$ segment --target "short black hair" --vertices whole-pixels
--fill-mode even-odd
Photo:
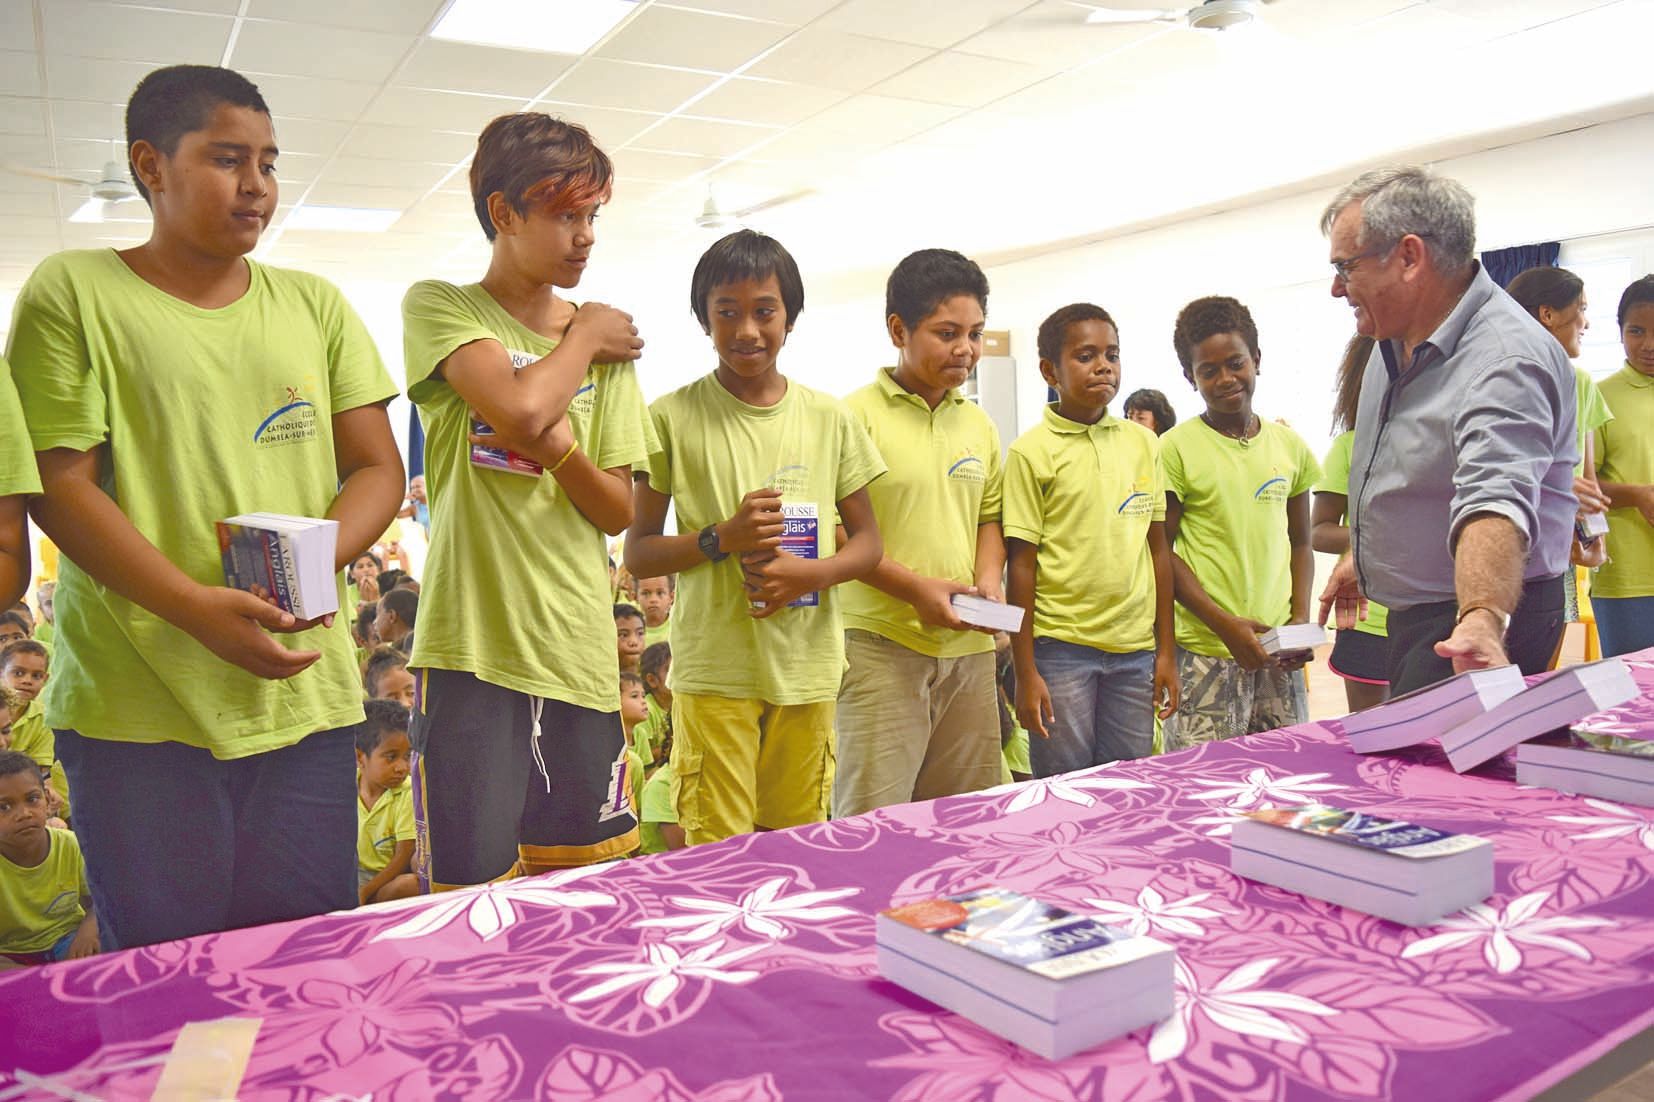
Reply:
[[[947,299],[966,294],[974,296],[986,315],[989,286],[987,277],[975,262],[953,250],[932,248],[913,252],[897,264],[886,281],[885,316],[897,315],[908,330],[915,329]]]
[[[1623,329],[1628,314],[1633,307],[1654,301],[1654,274],[1649,274],[1629,284],[1623,293],[1619,302],[1616,316],[1617,326]]]
[[[1155,421],[1154,429],[1157,435],[1163,434],[1177,423],[1177,416],[1165,394],[1157,389],[1142,388],[1131,393],[1126,399],[1123,405],[1123,412],[1128,415],[1138,410],[1147,411]]]
[[[1119,327],[1110,314],[1102,307],[1091,303],[1073,303],[1056,310],[1043,321],[1038,328],[1036,346],[1039,359],[1055,364],[1059,362],[1069,326],[1086,321],[1099,321],[1113,326],[1118,336]]]
[[[786,315],[786,326],[790,331],[804,308],[804,289],[801,275],[795,260],[781,244],[767,235],[743,228],[720,239],[705,251],[694,269],[691,286],[691,310],[705,332],[710,332],[710,299],[714,288],[747,280],[762,280],[773,275],[777,279]]]
[[[410,710],[394,701],[377,699],[364,701],[365,719],[355,728],[355,749],[364,756],[372,754],[388,735],[407,732],[410,724]]]
[[[373,650],[363,664],[363,672],[362,676],[364,693],[370,699],[375,698],[378,680],[385,673],[397,668],[407,668],[408,656],[396,647],[388,645],[380,645]]]
[[[1582,297],[1584,281],[1574,273],[1561,267],[1533,267],[1525,270],[1512,279],[1505,290],[1537,321],[1542,306],[1561,311],[1573,305]]]
[[[397,587],[398,583],[402,581],[406,576],[402,569],[394,568],[383,569],[378,577],[377,582],[382,595]]]
[[[49,661],[49,652],[45,645],[31,638],[26,638],[5,645],[0,651],[0,671],[5,671],[14,655],[25,654],[33,655]]]
[[[7,610],[0,613],[0,626],[11,622],[23,629],[26,636],[33,636],[33,626],[29,618],[22,613],[15,610]]]
[[[219,66],[175,65],[151,71],[138,83],[127,103],[125,119],[127,148],[143,140],[165,156],[173,156],[184,134],[206,128],[213,112],[222,104],[247,108],[269,115],[270,111],[257,86],[239,73]],[[148,203],[151,195],[134,172],[131,177],[141,197]]]
[[[32,775],[44,788],[45,778],[38,765],[28,755],[16,750],[0,750],[0,777],[21,774]]]
[[[640,657],[639,673],[646,678],[651,675],[658,677],[671,661],[671,652],[670,643],[663,641],[646,646]]]
[[[624,618],[636,618],[640,620],[645,619],[640,609],[629,603],[618,603],[613,606],[613,620],[618,621]]]
[[[392,612],[410,629],[415,629],[419,599],[419,594],[408,588],[395,588],[383,594],[378,603],[378,608],[382,611]]]
[[[621,670],[619,676],[619,682],[623,686],[629,683],[635,683],[641,687],[647,694],[648,688],[646,681],[640,673],[629,670]]]
[[[1235,333],[1242,336],[1254,361],[1261,356],[1257,327],[1248,308],[1237,300],[1227,296],[1207,296],[1188,303],[1179,313],[1174,326],[1174,347],[1185,377],[1192,382],[1194,348],[1211,336],[1223,333]]]

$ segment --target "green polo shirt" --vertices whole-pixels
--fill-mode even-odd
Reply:
[[[1147,539],[1150,524],[1165,519],[1165,487],[1158,440],[1149,428],[1109,415],[1089,426],[1063,418],[1049,405],[1041,422],[1012,444],[1006,464],[1003,520],[1005,535],[1038,546],[1033,632],[1036,637],[1050,637],[1111,652],[1127,653],[1154,649],[1155,580]]]
[[[887,369],[879,371],[874,382],[848,396],[844,404],[868,432],[889,471],[867,487],[888,557],[920,575],[969,585],[975,582],[978,527],[1000,520],[1002,493],[1001,449],[996,427],[982,408],[950,389],[933,411],[921,397],[904,389]],[[862,582],[849,582],[843,589],[845,627],[870,631],[930,657],[955,657],[993,650],[992,638],[982,632],[953,630],[923,625],[911,605]]]
[[[1596,428],[1596,462],[1599,481],[1626,484],[1648,484],[1654,481],[1654,388],[1654,377],[1643,375],[1628,363],[1621,371],[1601,382],[1599,389],[1614,418]],[[1593,597],[1644,597],[1654,595],[1654,529],[1635,507],[1609,509],[1608,563],[1595,573],[1591,588]]]

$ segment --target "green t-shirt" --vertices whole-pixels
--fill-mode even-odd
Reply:
[[[677,815],[671,799],[672,767],[668,761],[655,771],[648,779],[643,786],[639,815],[640,824],[641,852],[647,854],[666,852],[668,848],[662,835],[661,828],[662,823],[677,824]]]
[[[1262,418],[1258,435],[1245,441],[1222,435],[1198,417],[1177,425],[1160,438],[1167,490],[1176,495],[1184,508],[1174,549],[1200,582],[1209,596],[1226,612],[1274,627],[1286,623],[1291,613],[1291,549],[1287,520],[1288,499],[1310,490],[1320,473],[1316,462],[1306,443],[1293,430]],[[1206,656],[1231,657],[1229,650],[1210,629],[1179,602],[1176,607],[1176,642],[1186,650]]]
[[[970,585],[975,583],[978,527],[999,520],[1002,502],[1002,460],[997,428],[981,408],[951,389],[933,411],[922,398],[903,389],[886,369],[879,371],[875,382],[851,394],[844,403],[866,430],[889,470],[868,488],[883,539],[885,555],[918,574]],[[992,637],[980,632],[951,630],[921,624],[912,605],[862,582],[850,582],[843,588],[844,625],[878,634],[914,651],[933,657],[956,657],[993,650]]]
[[[480,339],[500,342],[519,368],[544,357],[557,345],[514,320],[481,286],[425,281],[412,286],[403,302],[405,357],[409,398],[417,404],[424,427],[427,489],[432,521],[411,667],[466,671],[490,684],[603,712],[619,711],[618,678],[605,534],[584,517],[551,475],[528,476],[471,465],[468,405],[435,369],[457,348]],[[578,444],[604,470],[639,465],[655,442],[632,365],[591,365],[567,410]]]
[[[0,358],[0,497],[21,494],[35,494],[41,491],[33,448],[9,365],[5,358]]]
[[[1333,440],[1325,459],[1321,478],[1314,491],[1340,495],[1346,498],[1346,511],[1341,516],[1341,523],[1348,524],[1347,502],[1354,435],[1353,430],[1342,433]],[[1358,620],[1353,630],[1363,633],[1382,637],[1387,635],[1387,609],[1377,602],[1369,601],[1367,620]]]
[[[1595,431],[1615,418],[1603,396],[1598,385],[1588,372],[1575,365],[1575,373],[1577,408],[1576,445],[1581,457],[1575,468],[1576,477],[1584,474],[1584,459],[1587,439],[1594,440]]]
[[[838,400],[791,381],[780,403],[760,408],[737,400],[710,374],[657,400],[650,409],[662,449],[649,459],[649,484],[655,491],[672,497],[677,530],[688,534],[734,515],[745,493],[768,486],[782,489],[784,505],[815,505],[817,520],[817,552],[823,557],[833,554],[836,505],[885,472],[885,466],[862,426]],[[673,618],[671,688],[680,691],[785,705],[828,701],[837,698],[844,665],[840,597],[835,588],[818,594],[819,605],[787,608],[761,620],[752,618],[738,554],[716,563],[704,562],[680,574]]]
[[[214,523],[253,510],[322,518],[338,494],[333,415],[388,400],[395,392],[367,330],[336,288],[318,277],[250,262],[250,287],[238,301],[213,311],[182,302],[144,281],[111,249],[62,252],[39,265],[18,296],[9,353],[36,450],[108,448],[102,467],[103,488],[140,533],[185,574],[206,586],[225,582]],[[361,691],[347,621],[273,638],[291,649],[320,649],[322,659],[291,679],[266,680],[221,661],[188,634],[100,585],[65,556],[55,597],[60,639],[45,705],[49,724],[91,737],[145,743],[177,740],[228,760],[287,746],[309,734],[362,721]]]
[[[645,647],[652,646],[658,643],[669,642],[670,634],[670,615],[661,624],[654,626],[645,625]]]
[[[1165,489],[1156,436],[1142,425],[1109,415],[1089,426],[1063,417],[1048,405],[1040,422],[1012,444],[1005,468],[1004,535],[1038,546],[1032,634],[1121,654],[1153,650],[1156,584],[1147,537],[1151,523],[1165,520]]]
[[[44,862],[31,868],[19,866],[0,854],[0,953],[36,953],[50,948],[61,938],[76,931],[85,914],[81,899],[89,894],[82,855],[75,835],[66,829],[50,828],[50,847]]]
[[[1600,384],[1601,395],[1613,413],[1613,419],[1596,428],[1596,459],[1599,481],[1647,485],[1654,482],[1654,379],[1629,365]],[[1654,529],[1635,507],[1609,509],[1608,563],[1595,573],[1591,586],[1592,597],[1654,597]]]
[[[395,853],[398,843],[416,839],[411,785],[407,781],[382,793],[371,808],[365,806],[358,794],[358,866],[371,877],[383,871]]]

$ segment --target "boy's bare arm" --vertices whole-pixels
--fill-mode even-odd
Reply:
[[[591,364],[628,362],[637,359],[643,346],[629,314],[598,302],[580,306],[556,347],[544,357],[518,370],[499,340],[477,340],[456,349],[438,366],[438,373],[492,428],[513,439],[534,441],[565,416],[569,404]]]
[[[653,489],[641,474],[634,481],[633,520],[624,545],[624,565],[634,577],[654,577],[685,572],[710,561],[700,548],[698,531],[668,537],[662,533],[671,497]],[[783,527],[779,491],[763,488],[747,493],[733,516],[713,525],[721,552],[728,554],[741,554],[778,548]]]
[[[1157,715],[1163,720],[1176,711],[1180,702],[1180,687],[1176,670],[1173,557],[1164,522],[1151,521],[1147,537],[1156,586],[1154,628],[1156,644],[1155,652],[1154,701]]]
[[[1004,600],[1006,553],[1002,522],[998,521],[990,521],[979,524],[977,530],[975,568],[976,587],[983,595],[995,600]]]
[[[500,445],[541,464],[547,476],[554,478],[581,514],[596,527],[609,536],[619,535],[631,523],[633,512],[632,472],[630,466],[602,469],[576,443],[571,423],[565,415],[535,441],[518,441],[496,430],[497,440],[491,441],[472,435],[471,443],[489,442]]]
[[[26,499],[23,494],[0,496],[0,608],[9,608],[25,595],[30,578],[31,556],[26,521]]]
[[[1168,491],[1164,532],[1170,555],[1175,598],[1215,633],[1230,651],[1233,658],[1246,670],[1260,669],[1274,662],[1257,639],[1258,632],[1267,630],[1267,626],[1236,617],[1220,606],[1206,591],[1195,573],[1175,550],[1183,512],[1183,508],[1175,493]]]
[[[35,521],[69,559],[100,584],[194,637],[219,657],[263,678],[278,679],[294,676],[320,658],[320,651],[288,650],[268,633],[298,628],[297,618],[247,592],[197,583],[164,556],[137,529],[102,488],[99,478],[102,447],[91,452],[59,448],[36,453],[44,493],[30,502]]]
[[[90,896],[83,896],[81,901],[85,914],[78,926],[68,951],[68,959],[78,959],[97,954],[101,950],[100,933]]]
[[[1288,533],[1291,550],[1291,602],[1290,623],[1308,622],[1311,590],[1314,574],[1314,549],[1312,543],[1310,494],[1306,491],[1289,498],[1287,504]]]
[[[1021,628],[1010,636],[1012,659],[1016,682],[1016,698],[1013,702],[1018,721],[1033,737],[1049,738],[1048,724],[1055,719],[1048,688],[1038,672],[1034,658],[1033,612],[1037,582],[1037,545],[1014,537],[1007,540],[1008,564],[1007,601],[1027,610]]]
[[[1350,547],[1350,535],[1344,520],[1348,500],[1347,495],[1322,491],[1314,493],[1311,514],[1311,546],[1314,551],[1336,555],[1346,554]]]
[[[335,413],[331,419],[339,491],[326,515],[340,523],[335,569],[345,569],[388,530],[404,498],[405,472],[384,404],[373,404]]]

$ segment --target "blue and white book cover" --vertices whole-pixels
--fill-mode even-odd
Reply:
[[[1477,836],[1456,834],[1433,828],[1326,805],[1304,805],[1293,807],[1265,807],[1244,813],[1246,817],[1264,823],[1346,844],[1409,858],[1439,857],[1463,852],[1487,844],[1486,840]]]

